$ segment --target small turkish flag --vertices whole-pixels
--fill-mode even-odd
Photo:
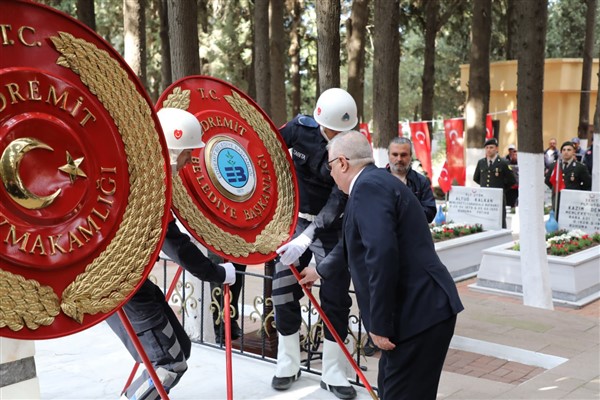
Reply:
[[[551,183],[553,187],[553,191],[559,192],[566,188],[563,177],[562,170],[560,167],[561,162],[557,162],[554,164],[556,164],[551,175],[550,182]]]
[[[360,123],[359,128],[360,126],[360,133],[364,135],[367,139],[370,144],[372,145],[372,139],[369,131],[368,124],[369,123]]]
[[[443,192],[446,193],[451,189],[452,184],[448,171],[448,162],[446,161],[443,166],[440,175],[438,179],[438,183]]]
[[[492,116],[489,114],[487,114],[486,119],[486,135],[485,139],[487,140],[488,139],[494,138],[494,134],[492,120]]]
[[[427,173],[429,178],[432,179],[431,152],[431,144],[429,131],[427,122],[420,121],[418,122],[410,122],[409,126],[410,126],[412,140],[416,158],[420,161],[424,171]]]

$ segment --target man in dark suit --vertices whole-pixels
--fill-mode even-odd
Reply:
[[[478,161],[473,177],[474,182],[478,183],[481,187],[494,188],[499,188],[503,189],[502,220],[502,228],[506,228],[506,191],[516,184],[516,179],[508,163],[503,159],[498,156],[498,142],[494,137],[486,141],[484,145],[486,156]]]
[[[374,165],[371,148],[364,136],[354,130],[337,136],[328,145],[331,174],[339,188],[350,196],[344,212],[343,243],[334,250],[344,252],[349,265],[365,327],[376,345],[383,350],[379,365],[378,388],[382,399],[435,399],[444,361],[454,330],[457,315],[463,308],[455,285],[447,269],[437,256],[426,219],[419,202],[409,188],[392,175]]]

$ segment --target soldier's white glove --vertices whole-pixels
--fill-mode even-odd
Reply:
[[[295,263],[300,257],[308,248],[313,241],[305,234],[301,234],[291,241],[278,248],[276,252],[281,255],[280,262],[285,265],[290,265]]]
[[[231,285],[235,284],[236,280],[236,272],[235,268],[233,264],[229,262],[220,264],[218,264],[225,268],[225,279],[223,283]]]

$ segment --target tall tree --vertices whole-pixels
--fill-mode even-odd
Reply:
[[[95,13],[94,0],[77,0],[76,8],[77,10],[77,18],[82,22],[95,31],[96,29]]]
[[[593,122],[594,126],[593,133],[593,161],[592,165],[595,165],[596,167],[592,169],[592,191],[600,191],[600,168],[597,168],[600,164],[600,69],[597,74],[598,86],[596,102],[596,105]]]
[[[547,19],[547,0],[520,1],[515,4],[518,23],[518,68],[517,97],[519,113],[518,139],[519,143],[519,162],[520,180],[519,185],[520,227],[521,231],[520,240],[521,268],[523,299],[525,305],[549,309],[553,308],[549,269],[547,260],[543,217],[544,181],[543,129],[541,116],[543,112],[544,56]]]
[[[506,0],[506,24],[505,22],[506,30],[506,40],[505,44],[506,60],[513,60],[517,58],[517,48],[516,44],[517,40],[516,29],[517,25],[516,21],[515,4],[518,0]]]
[[[424,47],[424,54],[423,73],[421,79],[422,85],[421,118],[424,120],[433,120],[433,114],[435,77],[436,39],[437,35],[442,26],[447,22],[451,15],[461,9],[461,4],[465,4],[461,0],[445,1],[443,9],[439,0],[422,0],[425,16],[422,20],[425,40]]]
[[[400,56],[399,35],[400,8],[399,0],[374,0],[374,48],[373,71],[373,118],[374,130],[373,145],[377,148],[386,148],[390,140],[398,135],[398,93]]]
[[[271,90],[271,116],[276,126],[280,126],[287,121],[287,99],[285,87],[285,75],[286,57],[284,57],[285,40],[284,31],[284,3],[281,1],[272,1],[270,8],[270,46]]]
[[[128,64],[136,74],[144,86],[147,87],[146,72],[146,23],[145,18],[146,0],[123,0],[124,36],[124,58]]]
[[[369,13],[369,0],[354,0],[352,3],[351,16],[346,22],[347,35],[348,69],[347,89],[356,101],[358,113],[359,121],[364,121],[364,92],[365,46]]]
[[[256,87],[256,100],[259,106],[269,115],[271,115],[271,92],[270,88],[271,78],[270,66],[269,26],[269,0],[255,0],[254,19],[254,72]]]
[[[594,36],[597,0],[586,0],[587,7],[585,27],[585,39],[583,49],[583,57],[582,76],[580,100],[578,135],[579,138],[587,138],[589,122],[590,104],[590,94],[592,73],[593,57]]]
[[[198,13],[196,1],[188,1],[168,0],[168,23],[170,43],[171,64],[173,81],[191,75],[195,75],[200,73],[200,67],[198,29]]]
[[[471,39],[470,62],[468,89],[468,97],[466,107],[466,122],[467,144],[467,148],[481,148],[485,135],[485,121],[489,106],[490,90],[490,82],[489,78],[490,64],[489,58],[490,50],[491,24],[491,0],[473,0],[473,11],[471,27]]]
[[[301,110],[301,86],[300,63],[301,34],[300,29],[302,28],[301,21],[301,12],[303,8],[302,0],[287,0],[287,7],[288,11],[291,15],[292,20],[289,34],[290,42],[288,53],[290,60],[291,104],[292,102],[292,116],[299,114]]]
[[[172,82],[171,56],[170,51],[169,29],[168,14],[168,0],[158,0],[159,6],[160,29],[159,33],[161,44],[160,48],[161,64],[161,85],[160,92],[162,93]]]
[[[317,32],[318,80],[318,94],[330,88],[340,86],[340,19],[341,9],[340,0],[318,0],[316,4]]]

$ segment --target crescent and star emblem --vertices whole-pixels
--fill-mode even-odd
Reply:
[[[25,154],[34,149],[42,149],[54,151],[52,147],[36,139],[30,138],[20,138],[11,142],[3,152],[0,158],[0,176],[9,196],[18,204],[25,208],[35,210],[47,207],[60,195],[61,189],[56,190],[53,194],[42,196],[32,193],[24,184],[19,173],[19,169],[20,163]],[[68,174],[72,184],[77,176],[86,177],[86,175],[80,167],[80,165],[83,161],[83,157],[74,160],[67,150],[67,164],[58,168],[59,170]]]
[[[426,137],[424,132],[420,131],[417,131],[415,135],[416,139],[420,141],[420,142],[422,145],[425,141]],[[419,137],[422,136],[422,138]]]
[[[449,137],[452,141],[452,144],[455,144],[456,140],[457,137],[458,139],[458,132],[455,130],[451,130],[449,133]]]

